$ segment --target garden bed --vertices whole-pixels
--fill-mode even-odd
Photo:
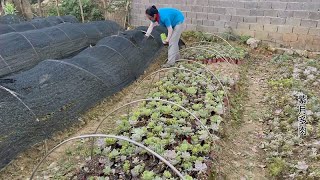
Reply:
[[[144,97],[150,100],[141,100],[131,104],[135,106],[128,111],[124,110],[112,116],[118,124],[114,134],[127,137],[144,145],[167,160],[187,179],[208,179],[213,178],[216,167],[214,165],[217,160],[215,154],[215,143],[222,135],[223,122],[227,119],[229,103],[227,97],[228,92],[235,87],[239,77],[237,73],[230,71],[228,75],[223,73],[229,70],[219,71],[209,65],[180,61],[175,67],[163,73],[165,77],[143,83],[149,90],[144,92]],[[79,162],[62,171],[56,164],[51,164],[50,170],[38,173],[36,177],[51,174],[54,178],[91,179],[105,178],[114,179],[178,179],[177,174],[164,163],[145,150],[130,143],[112,138],[100,138],[94,140],[93,156],[91,157],[91,139],[84,139],[66,153],[73,155],[69,158],[76,158]],[[110,126],[110,121],[102,123],[96,133],[105,133],[104,127]],[[224,65],[223,69],[236,69],[235,65],[225,63],[218,63]],[[213,71],[216,76],[212,76],[208,69]]]
[[[320,178],[320,168],[319,163],[320,157],[319,153],[320,145],[320,115],[319,100],[320,96],[319,91],[320,86],[319,61],[300,57],[294,57],[286,55],[281,55],[276,57],[271,61],[278,69],[269,80],[269,84],[270,92],[267,96],[268,104],[271,108],[270,114],[266,118],[266,123],[267,129],[265,141],[261,146],[267,153],[269,163],[268,168],[271,176],[292,179],[316,179]],[[305,126],[306,135],[299,134],[298,128]],[[305,95],[307,96],[304,106],[301,97]],[[305,113],[304,117],[300,122],[300,119]],[[299,124],[303,122],[304,120],[305,124]]]

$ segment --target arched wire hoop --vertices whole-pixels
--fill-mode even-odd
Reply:
[[[127,106],[137,103],[146,101],[148,102],[155,101],[162,102],[176,106],[180,108],[185,111],[194,118],[195,118],[197,122],[201,124],[201,125],[208,133],[211,137],[212,138],[212,142],[214,142],[215,139],[214,138],[206,126],[202,123],[200,119],[190,111],[184,107],[174,102],[166,100],[160,99],[155,99],[149,98],[147,99],[141,99],[133,101],[132,101],[121,106],[115,109],[106,115],[106,116],[98,125],[94,132],[96,134],[98,130],[104,121],[111,115],[115,112]]]
[[[152,150],[142,144],[132,140],[126,137],[113,135],[97,134],[90,134],[86,135],[83,135],[71,138],[68,139],[64,141],[57,145],[48,152],[41,160],[33,171],[31,176],[30,179],[31,180],[32,180],[35,175],[35,174],[40,166],[51,153],[55,151],[55,150],[68,142],[79,139],[88,138],[114,138],[120,140],[126,141],[131,143],[144,149],[150,153],[158,158],[173,170],[180,178],[184,180],[185,179],[181,173],[169,162],[161,156]]]
[[[36,54],[39,59],[40,57],[38,53],[33,45],[29,39],[23,34],[21,33],[23,32],[17,32],[17,34],[21,35],[31,46]]]
[[[167,68],[162,68],[157,70],[146,76],[141,80],[138,83],[138,84],[132,92],[132,95],[130,99],[129,100],[130,103],[133,99],[134,95],[136,95],[136,93],[135,93],[137,90],[145,80],[153,75],[157,75],[155,74],[162,72],[162,71],[175,70],[173,69],[178,70],[180,70],[192,73],[203,78],[203,79],[207,81],[206,77],[192,70],[183,68],[174,67],[171,67]],[[209,83],[212,89],[214,84],[213,83],[211,84]],[[153,81],[152,79],[152,81],[151,84]]]
[[[45,61],[53,62],[69,66],[73,68],[75,68],[79,70],[83,71],[87,74],[93,77],[101,82],[105,85],[107,86],[107,84],[100,78],[94,74],[87,70],[81,67],[71,63],[65,61],[59,60],[49,60],[51,59]]]
[[[17,93],[5,87],[0,85],[0,89],[4,90],[5,91],[6,91],[13,96],[25,106],[32,114],[35,118],[38,123],[39,121],[39,120],[36,115],[29,107],[30,106],[28,106],[19,98]]]
[[[135,47],[140,50],[142,49],[139,47],[130,40],[127,38],[123,36],[117,35],[113,35],[109,37],[118,37],[123,39],[129,42]]]
[[[135,96],[137,90],[145,80],[153,75],[155,75],[154,76],[150,84],[152,84],[157,73],[159,73],[159,79],[160,77],[160,73],[163,71],[171,70],[173,69],[185,71],[190,72],[197,75],[201,77],[207,81],[206,77],[192,70],[183,68],[171,67],[169,68],[163,68],[156,71],[146,76],[140,81],[139,80],[138,84],[132,92],[131,98],[130,98],[129,102],[131,102]],[[219,84],[223,90],[226,94],[227,101],[228,105],[228,112],[230,115],[230,102],[228,97],[227,92],[225,88],[221,82],[216,76],[216,75],[203,65],[202,64],[195,61],[189,60],[181,59],[176,62],[189,61],[198,64],[202,67],[203,67],[205,71],[206,71],[212,75],[218,80]],[[224,103],[223,106],[223,112],[225,115],[225,108]],[[213,82],[211,82],[211,88],[213,88]],[[128,113],[130,112],[130,108],[128,108]],[[148,94],[150,93],[150,89],[149,87]],[[220,99],[222,102],[223,103],[223,99]],[[213,80],[210,77],[211,81]]]
[[[203,33],[206,34],[211,35],[217,37],[225,42],[235,51],[234,47],[226,40],[220,36],[219,35],[206,32],[207,33]]]
[[[15,31],[13,32],[17,32],[16,29],[14,29],[10,24],[6,25]]]
[[[188,47],[192,47],[205,46],[212,46],[216,47],[214,46],[218,44],[213,42],[207,41],[198,41],[196,42],[195,42],[188,44],[187,48]],[[227,52],[231,53],[232,52],[236,52],[234,48],[232,47],[233,48],[229,48],[223,49],[223,52]]]
[[[177,55],[183,53],[188,50],[194,49],[197,50],[202,50],[210,53],[214,53],[214,54],[216,53],[221,57],[225,60],[224,61],[229,63],[230,64],[225,57],[225,56],[222,55],[217,51],[213,49],[210,49],[210,47],[206,48],[206,47],[201,46],[199,47],[190,47],[182,49],[172,55]],[[165,61],[167,62],[168,61],[168,57]],[[205,48],[207,49],[202,49]],[[211,50],[208,50],[209,49]]]
[[[197,41],[193,42],[189,44],[188,43],[188,47],[191,47],[203,45],[217,45],[217,43],[209,41]],[[229,47],[228,49],[230,49]]]
[[[0,53],[0,57],[5,64],[8,68],[10,71],[10,73],[13,71],[10,66],[1,55]]]
[[[214,53],[212,54],[217,55],[219,55],[217,56],[223,58],[223,60],[229,64],[231,64],[228,60],[226,56],[222,55],[219,51],[216,50],[214,46],[206,45],[202,45],[198,46],[190,47],[190,49],[200,50],[204,50],[213,51]],[[186,51],[180,51],[184,53]]]
[[[200,66],[207,72],[211,74],[218,82],[221,87],[225,93],[227,101],[228,107],[228,112],[230,115],[230,103],[229,99],[228,92],[225,88],[225,87],[221,82],[219,78],[209,69],[204,65],[200,63],[193,60],[181,59],[180,59],[175,62],[191,62],[196,64]]]
[[[232,53],[232,52],[236,54],[237,54],[236,50],[234,49],[229,48],[227,49],[222,49],[219,47],[217,46],[221,45],[213,42],[207,41],[197,41],[199,42],[194,42],[188,45],[188,47],[196,47],[209,46],[213,48],[211,49],[219,49],[219,51],[222,51],[224,53]]]

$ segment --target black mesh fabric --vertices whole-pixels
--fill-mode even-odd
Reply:
[[[41,61],[49,58],[58,59],[69,57],[89,46],[90,44],[94,45],[98,41],[104,37],[116,34],[123,29],[118,24],[112,21],[98,21],[100,22],[80,23],[65,23],[50,27],[37,30],[33,30],[22,32],[17,32],[0,35],[0,77],[23,70],[25,70],[32,67]]]
[[[50,16],[46,18],[36,18],[29,21],[20,22],[12,24],[13,23],[5,24],[0,24],[0,35],[5,34],[11,32],[21,32],[29,30],[40,29],[42,28],[54,26],[63,23],[77,23],[78,21],[76,18],[76,17],[69,15],[65,16]]]
[[[24,19],[16,15],[9,15],[11,14],[8,15],[0,16],[0,24],[14,24],[19,23],[25,21]]]
[[[158,28],[152,33],[155,39],[149,39],[144,43],[142,43],[144,34],[139,30],[135,30],[127,31],[118,35],[107,37],[98,42],[96,46],[89,47],[77,55],[69,59],[57,60],[49,59],[41,62],[30,70],[14,75],[6,77],[14,80],[14,83],[3,84],[0,88],[0,167],[3,167],[11,161],[18,153],[23,151],[32,145],[50,137],[55,132],[63,130],[73,124],[78,123],[77,119],[80,115],[103,99],[112,95],[130,84],[140,75],[141,75],[162,47],[160,35],[161,29]],[[16,94],[21,100],[14,96]]]

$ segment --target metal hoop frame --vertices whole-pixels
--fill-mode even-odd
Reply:
[[[144,149],[158,158],[162,161],[174,171],[180,178],[184,180],[185,179],[183,175],[169,162],[161,156],[152,150],[142,144],[132,140],[126,137],[120,136],[111,135],[99,134],[90,134],[88,135],[83,135],[71,138],[68,139],[64,141],[57,145],[48,152],[41,160],[33,171],[31,176],[30,179],[31,180],[32,180],[35,175],[36,172],[40,166],[48,156],[58,148],[67,143],[71,141],[86,138],[93,138],[97,137],[104,138],[114,138],[120,140],[126,141],[131,143]]]

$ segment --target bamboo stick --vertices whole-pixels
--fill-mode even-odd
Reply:
[[[80,8],[82,20],[82,23],[84,23],[84,16],[82,4],[81,0],[78,0]]]
[[[56,0],[56,7],[57,15],[60,16],[59,7],[59,2],[60,1]]]

